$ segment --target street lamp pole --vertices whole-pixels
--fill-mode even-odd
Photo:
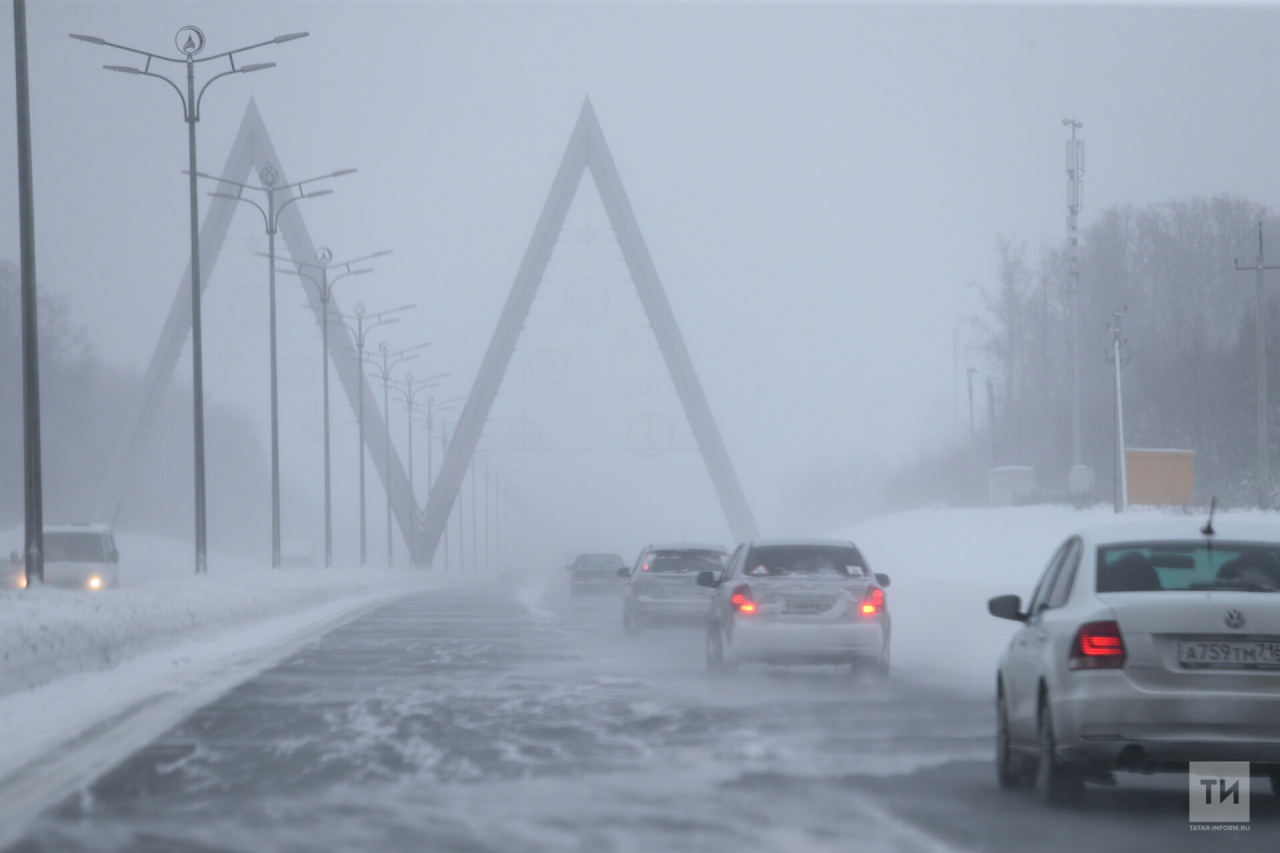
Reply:
[[[42,465],[39,390],[39,361],[33,181],[26,15],[25,0],[14,0],[16,111],[18,138],[18,196],[20,217],[21,337],[23,382],[24,504],[24,587],[29,590],[43,581],[43,522]]]
[[[201,302],[201,281],[197,184],[197,154],[196,125],[200,117],[200,107],[204,93],[215,80],[232,74],[253,72],[275,67],[275,63],[258,63],[236,67],[236,55],[256,48],[306,37],[306,32],[284,35],[268,41],[198,59],[197,55],[204,49],[206,40],[202,31],[191,25],[178,30],[175,43],[183,58],[164,56],[108,42],[99,37],[71,34],[72,38],[92,44],[117,48],[146,58],[143,68],[109,65],[103,67],[116,72],[153,77],[168,83],[179,94],[188,128],[188,160],[192,305],[191,310],[192,334],[195,507],[195,569],[197,574],[207,573],[207,548]],[[195,86],[195,67],[197,63],[213,61],[226,58],[231,69],[211,76],[197,92]],[[186,69],[186,93],[169,77],[149,70],[153,61],[184,64]]]
[[[1234,267],[1238,271],[1255,271],[1256,302],[1255,319],[1255,342],[1257,401],[1257,450],[1258,504],[1261,509],[1269,509],[1271,501],[1271,481],[1269,455],[1269,444],[1265,325],[1264,321],[1265,305],[1265,271],[1280,268],[1265,265],[1263,246],[1263,224],[1259,221],[1258,232],[1258,253],[1255,266],[1241,266],[1237,260]]]
[[[329,328],[332,321],[329,306],[334,288],[339,281],[349,276],[373,272],[370,267],[352,269],[353,264],[390,254],[390,250],[384,250],[344,262],[332,263],[332,251],[322,247],[317,252],[318,263],[294,261],[299,269],[289,272],[311,280],[317,287],[321,304],[322,354],[322,382],[324,481],[324,508],[325,564],[326,568],[332,567],[332,521],[329,384]],[[302,271],[303,267],[318,271],[320,275],[320,280]],[[342,272],[330,279],[329,271],[342,268]]]
[[[216,180],[239,188],[235,194],[216,192],[208,194],[215,197],[248,203],[257,209],[263,217],[268,239],[269,279],[269,335],[270,357],[271,459],[272,566],[279,569],[281,565],[281,537],[277,341],[276,262],[276,238],[280,216],[289,205],[305,198],[315,198],[333,193],[330,189],[305,192],[305,185],[329,178],[334,178],[357,172],[355,168],[339,170],[326,175],[277,187],[279,173],[272,164],[266,163],[259,172],[261,187],[218,178],[199,172],[198,177]],[[265,209],[252,199],[242,196],[245,190],[264,193],[267,204]],[[287,192],[290,196],[277,206],[278,192]],[[292,193],[293,189],[299,190],[297,196]]]
[[[1067,256],[1068,292],[1071,299],[1072,327],[1071,345],[1072,377],[1072,465],[1068,479],[1069,492],[1078,495],[1089,494],[1093,489],[1093,472],[1084,464],[1082,442],[1080,376],[1080,289],[1078,215],[1083,206],[1084,140],[1077,139],[1077,131],[1084,125],[1078,119],[1062,119],[1062,125],[1071,127],[1071,138],[1066,141],[1065,160],[1068,186],[1067,201],[1068,210],[1067,225]]]
[[[451,373],[443,373],[424,379],[415,380],[412,373],[406,372],[405,378],[402,383],[392,382],[401,394],[401,401],[405,403],[407,412],[407,454],[408,478],[411,494],[414,494],[413,439],[412,441],[414,423],[413,414],[419,409],[416,400],[418,392],[439,386],[437,380],[447,377]],[[428,436],[428,454],[430,457],[430,441]],[[434,398],[428,397],[428,401]]]
[[[459,402],[465,399],[462,395],[447,401],[437,402],[433,396],[428,396],[426,400],[426,415],[425,424],[427,428],[428,450],[428,481],[427,485],[429,493],[434,481],[433,450],[433,440],[435,433],[436,416],[452,408]]]
[[[379,344],[379,356],[367,355],[367,359],[379,371],[374,376],[382,380],[384,392],[384,423],[385,431],[384,460],[384,482],[386,494],[387,524],[387,567],[392,568],[393,548],[393,538],[390,453],[391,449],[389,392],[392,382],[391,372],[398,364],[419,358],[417,351],[430,345],[430,341],[393,352],[385,340]]]
[[[366,326],[365,321],[365,305],[358,301],[354,307],[354,314],[350,315],[342,314],[338,315],[344,320],[355,320],[356,326],[353,331],[349,323],[344,323],[355,339],[359,361],[362,365],[365,361],[365,348],[368,333],[379,326],[399,322],[402,318],[389,316],[410,309],[415,305],[408,305],[371,315],[372,321]],[[360,537],[360,564],[362,568],[367,565],[366,489],[365,456],[365,430],[364,397],[362,388],[359,394],[358,409],[359,447]]]

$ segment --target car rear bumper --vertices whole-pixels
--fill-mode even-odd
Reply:
[[[619,593],[623,589],[623,585],[617,582],[611,581],[573,581],[570,585],[571,594],[599,594],[606,595]]]
[[[632,614],[643,620],[646,624],[657,623],[701,624],[705,623],[708,606],[708,598],[655,599],[636,596],[631,599]]]
[[[884,625],[879,621],[811,624],[750,622],[743,618],[737,618],[731,642],[733,656],[738,660],[772,663],[837,663],[863,659],[875,659],[881,656],[885,643]]]
[[[1116,764],[1141,760],[1148,763],[1224,760],[1240,760],[1263,763],[1280,763],[1280,693],[1145,690],[1134,685],[1121,671],[1076,673],[1074,689],[1052,700],[1057,739],[1064,757]]]

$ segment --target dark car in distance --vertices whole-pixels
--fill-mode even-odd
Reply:
[[[570,573],[570,594],[575,596],[586,594],[613,594],[618,592],[623,584],[618,575],[618,570],[626,566],[620,555],[604,553],[588,553],[579,555],[567,568]]]

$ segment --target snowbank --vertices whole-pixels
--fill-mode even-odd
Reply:
[[[874,518],[829,534],[834,537],[852,539],[863,551],[873,570],[891,575],[892,584],[888,594],[893,621],[893,666],[903,677],[922,682],[947,685],[967,694],[992,695],[997,661],[1018,626],[988,615],[986,600],[999,594],[1018,594],[1026,601],[1052,553],[1065,537],[1080,526],[1115,518],[1109,506],[1078,510],[1053,505],[989,509],[925,509]],[[1234,520],[1280,523],[1280,514],[1243,511],[1223,515]],[[1135,515],[1160,514],[1158,510],[1140,509]]]
[[[211,555],[210,573],[199,577],[194,575],[191,545],[157,537],[118,535],[121,588],[93,592],[48,588],[0,591],[0,696],[77,673],[105,668],[140,654],[194,638],[208,637],[233,626],[300,612],[332,601],[404,593],[424,586],[427,579],[419,572],[362,569],[290,569],[274,571],[268,565],[245,559]]]

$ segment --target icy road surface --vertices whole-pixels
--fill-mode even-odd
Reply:
[[[989,759],[993,724],[989,702],[899,677],[882,686],[831,668],[744,669],[734,677],[712,680],[704,672],[700,633],[655,631],[630,642],[620,632],[617,599],[569,600],[558,585],[545,593],[478,588],[440,590],[384,606],[342,627],[199,711],[35,823],[16,851],[520,851],[747,851],[1277,849],[1280,810],[1258,791],[1252,832],[1203,838],[1187,830],[1185,779],[1121,791],[1091,789],[1088,807],[1079,811],[1045,810],[1026,795],[997,791]]]

